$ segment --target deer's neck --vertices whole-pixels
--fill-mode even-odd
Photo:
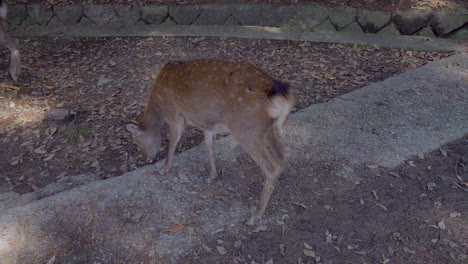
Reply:
[[[163,115],[162,117],[162,113],[157,105],[158,104],[153,103],[150,101],[147,106],[143,115],[139,122],[139,124],[145,131],[159,133],[162,126],[164,125],[165,121]]]

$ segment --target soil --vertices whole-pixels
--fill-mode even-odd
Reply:
[[[34,3],[49,4],[76,4],[80,3],[93,4],[136,4],[140,5],[153,4],[172,4],[176,5],[214,3],[256,3],[280,5],[287,5],[301,3],[318,3],[327,6],[335,7],[338,6],[346,6],[350,7],[374,10],[403,10],[413,8],[429,8],[433,9],[446,8],[451,8],[468,7],[468,0],[440,0],[436,1],[430,0],[384,0],[326,0],[289,0],[140,0],[136,1],[130,0],[89,0],[85,1],[79,0],[10,0],[9,4],[22,4],[26,3],[30,4]]]
[[[167,38],[21,38],[21,50],[24,66],[19,84],[14,84],[8,76],[9,50],[0,49],[0,192],[9,189],[22,193],[34,191],[64,176],[90,172],[101,174],[103,178],[116,176],[143,165],[143,160],[124,127],[127,121],[137,121],[145,104],[152,80],[159,69],[169,60],[186,60],[209,57],[252,62],[277,78],[292,83],[297,101],[296,110],[317,103],[325,102],[331,98],[450,55],[446,53],[407,51],[369,46],[364,47],[302,42],[233,39],[227,38]],[[299,164],[294,170],[301,173],[281,178],[269,205],[269,211],[284,212],[283,218],[262,230],[262,226],[255,232],[232,233],[227,229],[214,235],[207,234],[210,238],[209,242],[185,259],[186,263],[466,263],[468,251],[467,211],[468,153],[468,136],[429,154],[415,157],[392,172],[382,168],[360,168],[355,171],[366,180],[359,185],[340,181],[335,175],[339,161],[325,164]],[[188,129],[179,145],[178,152],[200,144],[202,140],[200,132],[194,129]],[[44,114],[54,108],[64,108],[73,112],[67,120],[55,121],[45,118]],[[111,79],[110,84],[96,85],[101,78]],[[250,162],[253,173],[258,173],[258,168]],[[248,190],[255,194],[259,190]],[[166,154],[163,150],[159,158]]]
[[[346,184],[342,182],[337,182],[336,169],[330,164],[313,168],[311,174],[298,173],[289,175],[280,179],[269,206],[269,212],[283,212],[283,217],[272,224],[258,227],[251,232],[239,233],[230,233],[228,229],[210,237],[210,241],[180,263],[364,263],[459,264],[468,262],[468,231],[467,226],[468,198],[468,135],[426,155],[420,155],[411,159],[405,164],[391,171],[380,168],[361,168],[354,171],[359,175],[365,177],[364,183],[350,187],[343,188]],[[309,170],[310,164],[303,164],[294,171]]]

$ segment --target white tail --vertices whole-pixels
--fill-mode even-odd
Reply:
[[[20,54],[18,50],[18,46],[19,44],[17,39],[10,36],[9,32],[6,32],[3,26],[3,23],[7,16],[7,8],[6,1],[0,0],[0,43],[10,49],[11,54],[10,63],[10,74],[13,79],[16,83],[18,79],[21,72],[21,67]]]
[[[217,133],[230,133],[262,169],[265,175],[265,181],[262,193],[255,212],[250,219],[251,224],[262,217],[279,176],[284,168],[287,158],[286,152],[274,130],[275,125],[281,133],[293,105],[293,98],[286,83],[274,80],[265,73],[251,64],[217,60],[196,60],[187,62],[170,62],[161,69],[152,88],[149,101],[142,117],[138,124],[131,123],[127,125],[127,129],[131,132],[135,141],[145,155],[148,160],[154,159],[160,147],[161,135],[161,128],[166,121],[169,126],[169,148],[166,162],[160,173],[165,174],[170,170],[176,146],[186,125],[193,125],[204,131],[206,145],[208,150],[210,169],[208,181],[210,182],[217,176],[213,148],[213,143]]]

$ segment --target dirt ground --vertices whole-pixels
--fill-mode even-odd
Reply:
[[[468,0],[384,0],[386,1],[378,0],[140,0],[136,1],[132,0],[89,0],[85,1],[81,0],[10,0],[9,3],[14,4],[31,3],[54,4],[74,4],[78,3],[97,4],[137,4],[141,5],[146,4],[175,4],[173,5],[188,4],[217,3],[257,3],[283,5],[309,3],[317,3],[328,6],[347,6],[356,8],[360,8],[380,10],[403,10],[411,8],[447,8],[468,7]]]
[[[10,189],[22,193],[36,190],[65,175],[95,172],[107,177],[116,176],[143,165],[141,157],[124,128],[125,122],[138,119],[146,102],[146,96],[155,75],[163,64],[171,60],[186,60],[206,57],[250,61],[276,77],[292,84],[297,100],[296,110],[331,98],[447,56],[448,53],[405,51],[369,46],[364,47],[300,42],[206,38],[74,38],[63,39],[43,38],[22,39],[23,72],[19,84],[13,84],[7,72],[9,55],[6,49],[0,49],[0,191]],[[284,212],[283,219],[264,230],[259,226],[257,232],[234,233],[222,232],[211,236],[211,241],[186,258],[186,263],[467,263],[468,245],[467,218],[468,136],[428,155],[419,155],[396,170],[389,171],[379,168],[361,168],[356,172],[366,180],[358,185],[337,180],[335,174],[338,169],[329,164],[318,165],[311,168],[311,164],[300,164],[295,170],[313,172],[281,178],[268,209]],[[177,151],[185,150],[201,143],[203,137],[196,129],[187,130]],[[51,121],[43,115],[54,108],[64,108],[73,112],[72,116],[62,121]],[[111,80],[107,84],[97,85],[103,77]]]
[[[335,176],[336,168],[329,166],[313,168],[311,174],[300,173],[281,178],[269,206],[270,211],[283,212],[283,217],[274,224],[259,226],[251,232],[239,233],[222,232],[211,237],[210,242],[205,244],[181,263],[327,263],[346,263],[451,264],[468,262],[468,231],[467,227],[468,197],[467,181],[468,177],[468,136],[427,154],[414,157],[405,164],[391,171],[380,168],[362,168],[354,171],[365,179],[363,183],[350,187]],[[308,171],[310,164],[304,164],[295,171]]]

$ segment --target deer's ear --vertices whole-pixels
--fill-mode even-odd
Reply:
[[[127,130],[133,135],[138,135],[142,133],[143,133],[143,131],[140,126],[134,123],[128,123],[126,126]]]

